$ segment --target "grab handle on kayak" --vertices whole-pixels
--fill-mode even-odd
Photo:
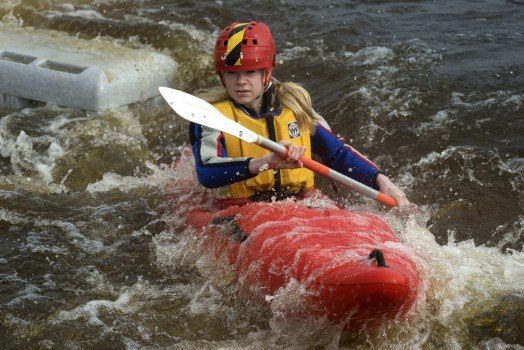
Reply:
[[[380,249],[376,248],[371,251],[372,252],[368,255],[368,259],[372,259],[374,258],[377,262],[378,266],[383,267],[389,267],[385,262],[385,260],[384,255]]]

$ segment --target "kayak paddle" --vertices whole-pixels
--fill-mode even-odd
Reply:
[[[260,146],[285,157],[287,154],[287,149],[285,146],[259,135],[225,116],[209,103],[197,97],[179,90],[163,87],[159,87],[159,91],[170,106],[178,115],[191,122],[198,124],[227,133],[244,141],[250,143],[255,143]],[[376,200],[381,203],[394,208],[397,204],[395,199],[346,176],[326,166],[307,157],[303,156],[300,159],[304,166],[314,172]]]

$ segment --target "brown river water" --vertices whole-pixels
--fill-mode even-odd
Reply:
[[[419,208],[418,213],[404,214],[396,210],[388,211],[346,189],[333,190],[329,182],[318,178],[318,186],[340,206],[377,213],[388,221],[403,242],[414,250],[422,273],[420,294],[408,318],[376,329],[350,333],[313,319],[288,320],[272,305],[259,305],[235,296],[205,255],[199,254],[191,233],[181,223],[188,208],[222,194],[219,190],[205,190],[196,183],[188,147],[187,122],[174,116],[165,103],[143,103],[86,116],[82,111],[52,106],[0,111],[0,349],[524,349],[524,25],[523,1],[314,1],[270,0],[266,1],[52,0],[1,0],[0,5],[0,28],[51,30],[86,40],[162,53],[179,62],[179,73],[170,86],[190,92],[217,84],[210,57],[218,30],[234,20],[260,19],[270,25],[278,45],[276,78],[302,83],[311,93],[315,109],[353,146],[381,166]],[[292,287],[276,302],[293,302]]]

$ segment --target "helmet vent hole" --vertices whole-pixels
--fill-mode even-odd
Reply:
[[[253,45],[258,45],[258,43],[257,39],[253,39]]]
[[[225,40],[223,45],[226,46],[227,46],[228,41],[226,40]]]
[[[247,40],[245,39],[242,40],[242,45],[246,45],[247,44]]]

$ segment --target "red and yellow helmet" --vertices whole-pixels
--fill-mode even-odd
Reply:
[[[266,69],[265,81],[268,82],[275,64],[275,44],[269,27],[264,23],[257,21],[253,21],[248,23],[243,23],[235,22],[226,27],[220,34],[216,42],[214,54],[215,69],[217,73],[228,71],[241,71],[262,69]]]

